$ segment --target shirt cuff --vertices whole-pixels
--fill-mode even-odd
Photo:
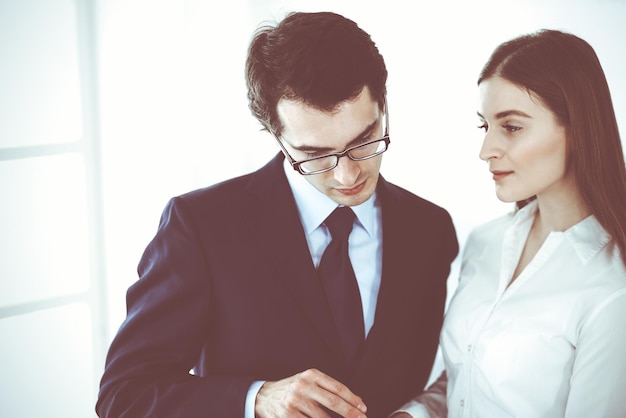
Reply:
[[[422,404],[415,401],[411,401],[406,404],[401,408],[393,412],[395,413],[402,412],[407,413],[414,418],[429,418],[431,417],[427,408]]]
[[[251,384],[246,397],[245,410],[244,418],[255,418],[255,405],[256,397],[261,387],[266,381],[256,381]]]

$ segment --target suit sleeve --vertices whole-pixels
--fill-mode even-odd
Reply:
[[[397,412],[406,412],[414,418],[443,418],[447,417],[447,377],[445,369],[435,382],[434,382],[420,394],[412,399],[401,407]],[[450,272],[450,265],[458,255],[459,247],[457,238],[453,223],[448,213],[446,211],[443,224],[444,228],[441,234],[441,239],[440,250],[444,257],[444,261],[442,264],[446,268],[445,273],[439,276],[446,278]],[[438,328],[440,331],[441,325],[440,322]],[[443,320],[443,312],[441,316],[441,321]]]
[[[108,353],[96,409],[100,417],[185,417],[189,418],[213,416],[243,417],[246,393],[254,378],[242,376],[193,376],[189,371],[193,368],[204,345],[210,345],[212,318],[211,272],[202,242],[181,198],[175,198],[169,202],[162,216],[157,234],[146,249],[138,267],[139,279],[127,292],[127,316],[112,343]]]
[[[430,237],[428,251],[425,251],[433,261],[430,265],[431,273],[434,278],[444,281],[449,277],[452,263],[459,253],[459,246],[453,222],[447,211],[439,209],[436,213],[438,222],[430,222],[429,225],[431,229],[428,235]],[[420,392],[402,405],[396,412],[406,412],[414,418],[445,418],[447,414],[446,396],[447,386],[447,376],[444,370],[437,380],[426,389],[420,388]],[[444,314],[445,291],[441,298],[429,311],[433,313],[429,319],[433,323],[432,332],[424,341],[432,341],[432,355],[428,357],[434,359]]]
[[[459,245],[454,224],[450,215],[447,211],[445,211],[444,228],[442,235],[442,242],[441,246],[445,248],[441,250],[446,253],[444,264],[446,273],[442,276],[447,279],[450,273],[451,265],[458,255],[459,253]]]

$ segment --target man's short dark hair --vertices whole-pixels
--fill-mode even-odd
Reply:
[[[246,77],[248,92],[249,106],[253,114],[269,132],[279,136],[283,129],[277,114],[277,103],[282,98],[300,100],[307,105],[330,113],[342,102],[355,98],[366,85],[375,99],[383,109],[386,90],[387,71],[384,60],[370,36],[351,20],[331,12],[313,13],[292,13],[275,26],[264,26],[259,28],[251,41],[246,62]]]

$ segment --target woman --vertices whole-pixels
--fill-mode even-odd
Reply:
[[[515,212],[476,228],[468,238],[462,264],[459,285],[447,312],[440,340],[446,370],[428,390],[403,407],[394,417],[626,417],[626,208],[626,174],[623,152],[607,83],[596,54],[588,43],[570,34],[548,29],[503,43],[494,52],[480,74],[478,82],[481,100],[478,113],[485,138],[479,157],[489,164],[499,200],[517,203]]]

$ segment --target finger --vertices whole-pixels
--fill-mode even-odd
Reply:
[[[351,404],[341,397],[333,393],[327,391],[320,388],[323,392],[312,393],[311,395],[318,404],[326,409],[326,410],[334,412],[345,418],[366,418],[365,411],[366,409],[362,402],[356,405]]]
[[[319,403],[317,399],[322,399],[324,390],[315,382],[314,373],[300,373],[300,374],[275,382],[266,382],[258,392],[255,404],[255,415],[262,418],[305,418],[309,417],[322,418],[330,418],[326,409]]]
[[[331,410],[345,417],[365,417],[364,413],[368,410],[362,399],[358,396],[351,392],[347,386],[327,375],[319,371],[313,369],[303,373],[304,380],[312,380],[322,391],[312,391],[311,396],[322,405]]]
[[[320,372],[320,375],[317,384],[326,391],[339,397],[346,402],[356,408],[365,413],[367,409],[361,397],[355,394],[346,386],[340,382]]]

